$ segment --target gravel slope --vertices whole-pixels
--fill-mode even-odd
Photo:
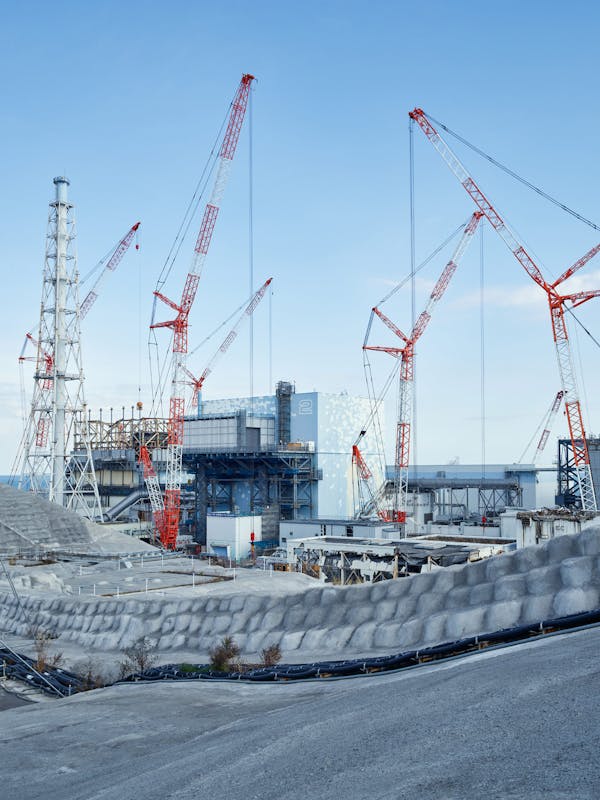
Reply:
[[[596,800],[600,795],[600,693],[600,628],[558,636],[393,675],[299,685],[174,684],[121,686],[43,705],[5,711],[0,716],[0,773],[4,796],[13,800],[183,800],[217,798],[232,800],[314,798],[325,800],[376,798],[463,799],[467,798],[547,800]]]

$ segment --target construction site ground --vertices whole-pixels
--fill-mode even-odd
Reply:
[[[598,693],[600,629],[595,628],[547,638],[401,673],[297,684],[247,685],[199,682],[121,685],[39,705],[5,711],[0,716],[0,741],[3,755],[0,767],[4,795],[12,800],[122,800],[152,800],[225,797],[229,800],[281,800],[310,797],[326,800],[377,798],[383,800],[410,798],[456,800],[485,797],[491,800],[595,800],[600,794],[600,697]]]
[[[144,554],[113,559],[74,558],[49,564],[36,564],[27,560],[18,559],[9,569],[18,592],[31,594],[32,588],[23,588],[22,576],[32,581],[34,594],[59,593],[85,598],[96,597],[109,597],[114,600],[136,598],[150,599],[193,598],[204,596],[219,597],[254,594],[267,594],[273,597],[280,597],[314,589],[322,585],[319,581],[301,574],[254,568],[226,567],[215,564],[213,559],[152,555]],[[100,650],[82,646],[61,636],[57,630],[57,638],[50,643],[50,653],[62,653],[62,666],[69,668],[78,667],[90,657],[107,677],[116,675],[121,654],[117,651]],[[156,651],[157,663],[207,661],[207,646],[198,650]],[[26,655],[33,656],[35,652],[33,637],[3,633],[2,638],[10,647]],[[8,589],[0,575],[0,588]]]

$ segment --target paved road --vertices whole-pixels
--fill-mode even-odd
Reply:
[[[461,799],[596,800],[600,797],[600,627],[394,675],[298,685],[166,684],[123,686],[42,705],[6,711],[0,715],[0,775],[3,796],[12,800],[213,800],[290,800],[302,797],[329,800]]]
[[[3,687],[0,687],[0,711],[4,711],[8,709],[20,707],[24,705],[28,705],[28,701],[22,698],[10,691],[6,691]]]

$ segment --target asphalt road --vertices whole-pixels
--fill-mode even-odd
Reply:
[[[600,796],[600,627],[393,675],[318,683],[263,686],[207,683],[118,686],[61,701],[5,711],[0,716],[0,776],[3,796],[12,800],[214,800],[287,800],[293,798],[397,800],[401,798],[448,800],[460,799],[597,800]]]
[[[8,709],[20,707],[28,704],[28,701],[9,691],[7,691],[2,687],[0,687],[0,711],[4,711]]]

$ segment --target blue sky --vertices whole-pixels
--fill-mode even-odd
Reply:
[[[254,254],[255,286],[272,275],[272,379],[294,379],[298,389],[365,394],[361,347],[370,308],[409,270],[408,161],[408,113],[416,104],[582,213],[598,221],[597,9],[589,2],[506,2],[500,7],[471,3],[309,2],[206,3],[171,2],[3,3],[0,48],[4,98],[0,108],[2,277],[4,282],[0,364],[0,472],[8,471],[16,447],[19,415],[17,358],[25,332],[38,316],[47,210],[55,174],[67,174],[76,207],[80,272],[84,275],[135,220],[142,220],[140,253],[129,252],[83,325],[88,404],[93,408],[135,404],[141,376],[143,401],[149,403],[146,343],[152,289],[242,72],[253,72]],[[491,462],[516,460],[557,390],[557,370],[543,298],[493,231],[485,230],[487,458]],[[479,241],[472,245],[418,349],[418,455],[421,462],[478,461],[481,455]],[[249,142],[245,126],[191,321],[193,347],[249,296],[248,248]],[[558,274],[597,241],[593,233],[457,145],[458,151],[488,194],[551,273]],[[418,129],[415,133],[417,262],[473,211],[470,200]],[[205,384],[206,397],[247,394],[250,385],[247,329]],[[588,430],[600,431],[598,349],[579,336]],[[254,389],[269,391],[268,299],[255,313]],[[179,296],[194,243],[185,244],[165,292]],[[401,291],[384,309],[403,328],[410,324],[410,293]],[[417,312],[445,262],[441,256],[423,272],[417,284]],[[577,286],[600,286],[600,264],[591,263]],[[580,318],[598,336],[596,305],[582,307]],[[217,338],[189,364],[198,373],[219,343]],[[381,380],[389,367],[384,356],[371,359]],[[386,416],[393,418],[396,404],[390,395]],[[389,342],[381,327],[372,334]],[[565,433],[561,416],[555,432]]]

